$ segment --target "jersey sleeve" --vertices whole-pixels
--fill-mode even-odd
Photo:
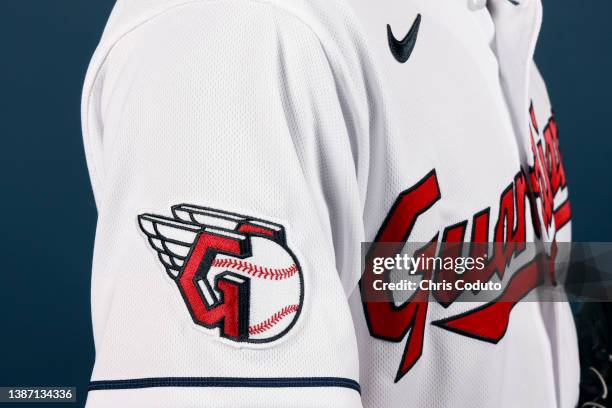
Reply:
[[[86,82],[83,103],[83,123],[86,154],[99,215],[92,272],[92,310],[96,356],[87,406],[226,407],[242,406],[257,407],[360,407],[357,347],[338,258],[359,249],[346,249],[349,241],[357,245],[361,240],[361,209],[350,130],[328,59],[315,34],[301,20],[264,3],[243,1],[186,2],[153,15],[118,35],[107,36],[91,65]]]

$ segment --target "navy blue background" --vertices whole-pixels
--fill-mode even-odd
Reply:
[[[0,233],[0,386],[18,385],[77,386],[80,391],[78,407],[82,405],[93,361],[93,350],[89,308],[90,270],[96,215],[85,164],[80,132],[80,92],[86,68],[113,4],[112,0],[5,0],[0,7],[0,77],[2,81],[0,104],[0,176],[1,182]],[[612,29],[608,19],[612,12],[612,3],[604,1],[545,0],[545,20],[537,55],[539,66],[547,81],[560,126],[560,136],[570,185],[574,218],[574,239],[578,241],[612,241],[612,220],[609,214],[612,191],[609,178],[612,173],[612,138],[607,124],[612,114],[610,74],[612,70]]]

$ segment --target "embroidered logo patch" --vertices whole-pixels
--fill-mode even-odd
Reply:
[[[183,204],[172,207],[172,217],[149,214],[143,214],[138,217],[139,224],[171,279],[176,283],[194,323],[210,331],[214,335],[236,342],[259,343],[272,342],[287,334],[297,321],[303,304],[303,275],[298,262],[286,243],[284,226],[263,220],[209,208]]]

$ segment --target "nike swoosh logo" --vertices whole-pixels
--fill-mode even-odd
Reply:
[[[387,25],[387,33],[389,46],[392,54],[398,62],[403,63],[407,62],[414,49],[418,35],[421,19],[421,15],[418,14],[409,31],[404,38],[400,41],[395,38],[390,25]]]

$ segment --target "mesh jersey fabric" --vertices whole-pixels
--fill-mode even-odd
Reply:
[[[518,173],[537,164],[531,145],[545,139],[544,127],[554,119],[543,81],[531,61],[541,17],[539,0],[525,0],[515,5],[505,0],[490,0],[489,9],[470,10],[462,0],[391,2],[384,7],[372,1],[274,0],[118,0],[91,64],[85,83],[82,112],[85,147],[98,213],[92,277],[92,309],[96,359],[87,406],[200,407],[509,407],[574,406],[578,389],[575,331],[567,305],[519,304],[513,308],[505,335],[496,345],[446,331],[430,323],[474,309],[474,304],[458,302],[446,308],[431,301],[426,317],[421,357],[397,382],[397,370],[409,339],[391,343],[374,337],[369,329],[357,285],[361,272],[360,242],[373,240],[397,197],[434,171],[442,198],[420,216],[408,240],[422,242],[464,220],[470,232],[474,215],[486,208],[492,216],[487,237],[492,238],[503,192],[514,185]],[[283,248],[290,249],[303,275],[303,302],[295,324],[279,339],[264,344],[224,338],[222,328],[201,328],[186,308],[186,298],[158,258],[154,242],[148,242],[138,223],[142,214],[167,214],[155,220],[206,234],[203,225],[168,219],[171,210],[186,204],[255,216],[249,225],[280,225],[284,232]],[[388,51],[386,23],[396,32],[407,32],[417,14],[423,15],[416,47],[407,64],[399,64]],[[570,241],[571,222],[542,224],[545,240]],[[567,202],[567,187],[563,184],[554,194],[554,210],[561,210]],[[276,296],[251,292],[251,304],[274,304]],[[231,238],[253,241],[257,234],[230,233],[217,225]],[[539,239],[529,222],[526,241]],[[525,218],[542,218],[527,206]]]

